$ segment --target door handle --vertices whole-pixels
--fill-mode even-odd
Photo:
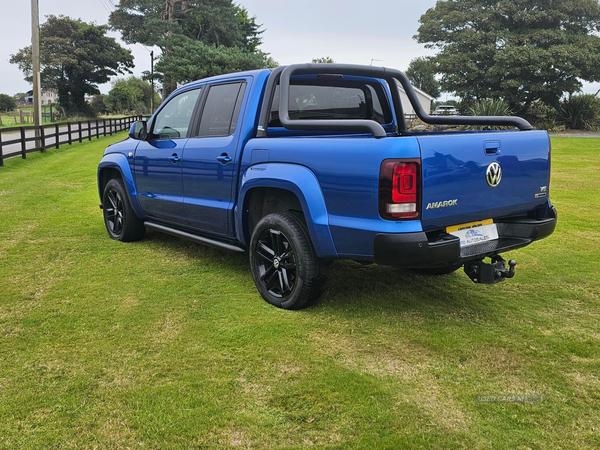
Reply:
[[[232,161],[232,157],[231,157],[225,153],[224,153],[217,157],[217,160],[223,164],[224,165]]]
[[[172,163],[176,163],[180,161],[182,159],[176,154],[174,154],[168,158]]]
[[[501,145],[500,141],[485,141],[484,144],[485,154],[488,155],[496,155],[501,153]]]

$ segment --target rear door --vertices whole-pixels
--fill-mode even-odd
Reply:
[[[163,220],[180,224],[188,224],[183,206],[182,157],[184,148],[188,141],[188,132],[194,111],[200,95],[201,89],[197,88],[176,95],[159,110],[154,119],[148,140],[140,142],[135,153],[134,164],[135,178],[140,204],[147,215]]]
[[[235,174],[237,149],[240,135],[238,124],[247,83],[245,79],[208,86],[203,105],[198,129],[189,140],[185,147],[182,164],[184,197],[184,209],[189,225],[197,229],[226,235],[231,231],[230,227],[232,211],[232,187]]]
[[[423,189],[422,200],[422,223],[425,231],[470,222],[522,213],[544,205],[548,200],[550,161],[550,143],[546,131],[526,131],[522,132],[488,132],[457,134],[426,135],[417,138],[421,149]]]

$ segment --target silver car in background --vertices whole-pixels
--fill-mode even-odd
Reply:
[[[450,105],[439,105],[434,112],[434,115],[455,115],[453,116],[460,115],[458,111],[454,106]]]

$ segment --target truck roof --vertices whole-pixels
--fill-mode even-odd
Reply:
[[[207,82],[217,81],[246,76],[256,76],[262,73],[267,72],[271,72],[273,69],[260,69],[254,70],[241,72],[224,74],[216,76],[205,78],[188,83],[178,88],[179,89],[186,87],[189,87]]]

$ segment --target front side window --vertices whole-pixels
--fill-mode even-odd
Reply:
[[[158,113],[154,122],[153,134],[155,138],[164,139],[170,139],[185,138],[187,134],[193,114],[201,89],[196,89],[181,93],[172,98]]]
[[[241,103],[244,91],[245,83],[238,82],[219,85],[211,86],[206,101],[203,111],[198,136],[203,137],[227,136],[234,133],[237,124]]]

